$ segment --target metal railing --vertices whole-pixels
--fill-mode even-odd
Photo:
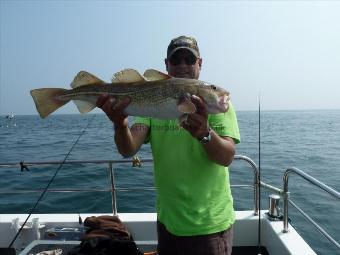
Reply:
[[[290,193],[288,187],[289,176],[293,173],[301,177],[308,182],[316,186],[340,201],[340,193],[309,175],[304,172],[296,167],[292,167],[287,169],[284,174],[283,179],[283,186],[284,214],[284,225],[283,232],[286,233],[288,232],[288,202],[300,212],[314,227],[338,249],[340,249],[340,244],[335,240],[320,226],[306,213],[292,201],[289,198]]]
[[[23,163],[26,167],[37,165],[58,165],[63,164],[67,165],[72,164],[108,164],[108,170],[111,188],[109,189],[50,189],[46,192],[88,192],[90,191],[111,192],[112,202],[112,210],[113,214],[117,214],[117,191],[123,191],[134,190],[134,188],[116,188],[115,181],[114,164],[125,163],[135,164],[129,159],[122,159],[120,160],[69,160],[64,162],[62,161],[44,161],[18,162],[0,163],[0,167],[17,167],[20,169]],[[252,187],[254,190],[254,214],[258,216],[259,208],[259,200],[258,177],[259,173],[258,168],[254,161],[248,157],[240,155],[235,155],[235,160],[241,160],[245,161],[250,165],[254,172],[254,180],[253,185],[232,185],[230,186],[247,187]],[[42,189],[31,189],[29,190],[17,190],[12,192],[6,191],[0,193],[10,193],[33,192],[42,192]],[[153,159],[141,159],[140,162],[144,163],[153,162]],[[154,190],[154,187],[143,187],[142,190]]]
[[[238,161],[245,161],[250,165],[254,173],[254,178],[253,185],[230,185],[233,187],[249,187],[253,188],[254,196],[254,215],[258,215],[259,211],[259,201],[260,197],[259,190],[259,184],[264,188],[280,195],[283,199],[284,208],[283,223],[283,233],[289,232],[288,227],[288,205],[289,203],[294,207],[324,236],[334,245],[340,250],[340,244],[335,240],[321,227],[314,221],[299,207],[292,201],[290,199],[290,193],[288,187],[289,174],[293,173],[297,174],[310,183],[315,185],[340,201],[340,193],[295,167],[289,168],[285,171],[283,178],[283,189],[281,189],[263,182],[259,182],[259,171],[258,167],[253,160],[246,156],[240,155],[235,155],[234,159]],[[113,214],[117,214],[117,196],[116,191],[129,191],[138,189],[149,190],[155,190],[155,187],[131,188],[116,188],[115,181],[114,164],[121,163],[131,163],[131,159],[123,159],[121,160],[71,160],[63,162],[64,161],[39,161],[25,162],[25,166],[40,165],[67,164],[108,164],[108,169],[111,188],[109,189],[49,189],[48,192],[83,192],[96,191],[111,192],[112,210]],[[9,162],[11,163],[0,163],[0,167],[12,167],[16,166],[20,168],[22,162],[18,163]],[[29,190],[15,191],[12,193],[29,192],[41,192],[41,189],[36,189],[34,190]],[[139,161],[145,163],[154,161],[151,159],[144,159]],[[0,192],[4,194],[9,192]]]

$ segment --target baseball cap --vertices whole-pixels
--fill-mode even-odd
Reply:
[[[194,54],[195,57],[199,58],[200,56],[199,49],[197,43],[197,41],[192,37],[184,36],[180,36],[171,40],[167,50],[167,58],[171,57],[177,50],[182,49],[186,49],[190,51]]]

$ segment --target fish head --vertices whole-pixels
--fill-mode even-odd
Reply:
[[[227,112],[229,104],[230,97],[230,93],[226,90],[222,88],[215,85],[204,82],[202,82],[198,85],[199,87],[198,91],[198,95],[202,98],[206,105],[208,113],[213,114],[221,113],[223,112]]]

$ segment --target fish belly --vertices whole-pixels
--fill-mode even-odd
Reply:
[[[158,104],[137,104],[132,102],[125,110],[126,115],[145,117],[150,117],[160,119],[178,119],[184,113],[179,112],[177,108],[177,100],[173,99],[173,100]]]

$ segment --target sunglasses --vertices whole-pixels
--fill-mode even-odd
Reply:
[[[169,58],[169,61],[171,65],[175,65],[175,66],[180,64],[182,61],[183,59],[186,65],[194,65],[196,63],[197,59],[194,55],[186,55],[188,56],[181,57],[173,56]]]

